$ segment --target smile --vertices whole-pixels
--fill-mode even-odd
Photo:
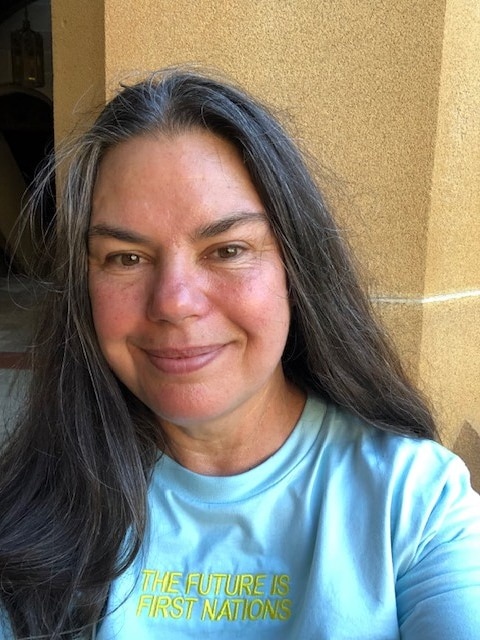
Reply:
[[[219,356],[224,350],[226,345],[222,344],[220,345],[214,345],[176,349],[145,350],[146,355],[153,366],[163,373],[173,375],[186,374],[194,372],[201,369],[209,364]]]

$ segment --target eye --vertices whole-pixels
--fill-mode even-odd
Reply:
[[[138,254],[132,253],[121,253],[112,255],[107,257],[107,262],[114,265],[118,266],[127,267],[132,267],[137,265],[141,263],[141,258]]]
[[[215,253],[217,257],[223,260],[226,260],[238,257],[244,251],[243,247],[236,245],[227,245],[216,249],[214,253]]]

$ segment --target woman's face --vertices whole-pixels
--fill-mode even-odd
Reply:
[[[288,334],[290,316],[284,267],[260,199],[234,146],[206,131],[195,130],[173,136],[137,137],[110,150],[102,161],[95,187],[89,237],[89,288],[95,328],[103,354],[119,379],[158,416],[160,422],[188,429],[211,425],[233,416],[241,417],[283,393],[286,384],[280,362]]]

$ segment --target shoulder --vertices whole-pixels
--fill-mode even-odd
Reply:
[[[321,430],[323,441],[322,450],[327,452],[327,464],[343,473],[343,487],[350,483],[358,500],[370,500],[376,512],[382,511],[389,524],[392,543],[407,564],[413,559],[400,553],[401,548],[427,552],[429,543],[438,544],[441,538],[446,540],[470,532],[471,537],[480,543],[480,496],[472,489],[468,469],[461,459],[439,443],[430,440],[405,436],[383,431],[335,405],[328,405]],[[412,545],[414,537],[417,543]]]
[[[369,468],[380,478],[392,484],[414,481],[420,484],[428,483],[434,480],[441,482],[451,475],[468,475],[465,465],[461,459],[442,445],[432,440],[394,433],[383,430],[335,404],[330,403],[326,405],[320,431],[323,446],[339,459],[348,458],[351,462],[355,461],[359,470]],[[319,399],[313,398],[312,403],[318,407]]]
[[[434,515],[439,518],[450,510],[452,505],[461,503],[471,517],[480,520],[480,497],[471,488],[469,472],[461,459],[443,446],[431,440],[400,435],[382,430],[370,424],[346,410],[333,404],[326,405],[316,398],[310,398],[306,418],[321,415],[321,405],[325,407],[319,430],[317,453],[324,478],[335,478],[335,487],[356,500],[370,500],[376,504],[376,509],[384,511],[400,529],[408,521],[421,527],[425,519]]]

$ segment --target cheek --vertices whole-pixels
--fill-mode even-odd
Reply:
[[[106,342],[120,338],[124,333],[135,321],[135,317],[141,305],[141,297],[136,289],[132,287],[113,287],[108,282],[92,279],[89,285],[89,291],[92,310],[93,323],[99,340],[102,346]]]
[[[231,313],[238,319],[238,324],[242,324],[244,329],[253,337],[272,347],[276,346],[282,351],[290,323],[290,307],[285,278],[281,270],[279,274],[276,270],[267,278],[264,274],[243,283],[243,286],[238,288],[234,291],[230,290],[228,294]]]

